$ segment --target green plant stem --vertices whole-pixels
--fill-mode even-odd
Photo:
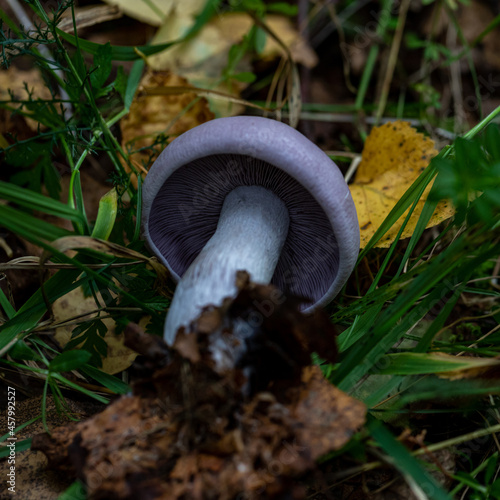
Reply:
[[[84,207],[83,194],[80,183],[75,181],[75,177],[73,174],[75,171],[75,165],[67,142],[63,136],[60,136],[60,140],[66,155],[72,173],[71,175],[68,196],[68,204],[70,207],[78,210],[82,217],[83,223],[76,221],[73,222],[73,226],[77,233],[84,235],[90,233],[88,221]]]
[[[496,109],[491,112],[488,116],[483,119],[468,132],[463,135],[463,139],[471,139],[485,128],[490,123],[498,116],[500,115],[500,105]]]

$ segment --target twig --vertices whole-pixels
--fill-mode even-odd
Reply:
[[[375,117],[375,122],[377,125],[380,119],[381,119],[385,109],[392,79],[403,34],[408,9],[410,4],[410,0],[403,0],[403,1],[400,7],[397,26],[390,52],[387,68],[382,87],[379,103]]]

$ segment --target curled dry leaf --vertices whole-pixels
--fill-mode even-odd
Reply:
[[[132,103],[129,114],[121,120],[122,144],[124,150],[130,153],[129,158],[138,169],[145,171],[156,158],[165,146],[164,142],[158,140],[158,136],[165,136],[165,141],[169,142],[182,133],[215,117],[210,110],[206,99],[198,97],[195,93],[187,93],[156,95],[150,95],[146,92],[140,92]],[[173,87],[191,87],[185,79],[167,71],[149,71],[141,81],[140,89],[148,88],[152,90]],[[137,180],[133,175],[132,179],[137,187]]]
[[[437,154],[433,141],[419,133],[406,122],[396,121],[373,128],[365,143],[362,155],[362,161],[358,169],[354,183],[349,186],[357,209],[361,235],[361,247],[365,246],[399,199],[427,166],[432,158]],[[400,239],[410,237],[413,233],[431,186],[428,186],[416,207]],[[450,203],[441,201],[426,228],[435,226],[453,215],[454,211]],[[395,239],[407,213],[407,211],[376,245],[380,247],[389,247]]]
[[[74,473],[86,482],[90,498],[114,498],[118,499],[151,498],[177,499],[186,498],[230,500],[243,493],[247,499],[305,498],[305,491],[295,479],[315,467],[315,461],[321,456],[344,445],[364,422],[365,406],[343,393],[325,380],[319,367],[309,367],[311,350],[318,350],[321,356],[333,360],[336,356],[333,328],[326,315],[305,316],[298,310],[299,300],[285,297],[272,286],[254,285],[248,282],[248,275],[239,274],[240,292],[234,301],[227,300],[221,308],[208,307],[194,324],[198,328],[191,334],[180,332],[171,350],[161,340],[145,334],[138,327],[130,326],[126,331],[126,345],[137,347],[142,359],[137,365],[143,377],[133,385],[133,395],[121,397],[89,420],[75,424],[67,431],[58,430],[50,436],[40,435],[34,439],[33,446],[47,455],[53,467],[71,464]],[[72,438],[68,446],[68,431]]]

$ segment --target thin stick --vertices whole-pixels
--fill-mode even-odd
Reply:
[[[387,69],[383,83],[378,108],[374,118],[377,125],[384,112],[395,67],[405,25],[407,12],[410,4],[410,0],[403,0],[399,13],[397,26],[390,52]]]

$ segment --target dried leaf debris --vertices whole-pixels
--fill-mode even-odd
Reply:
[[[298,311],[299,299],[285,298],[274,286],[251,285],[245,272],[238,275],[240,292],[233,301],[228,300],[219,308],[207,308],[193,324],[191,333],[180,332],[171,350],[160,339],[146,335],[134,324],[126,330],[126,344],[140,353],[136,365],[140,377],[134,385],[133,394],[122,397],[88,420],[57,429],[50,435],[36,435],[32,448],[45,452],[53,468],[69,469],[86,483],[90,499],[144,499],[232,499],[242,494],[249,499],[284,498],[305,498],[305,489],[293,479],[315,468],[315,461],[323,454],[341,448],[364,422],[365,408],[363,404],[343,393],[325,380],[319,367],[310,365],[310,355],[314,350],[331,362],[336,357],[334,328],[322,312],[307,317]]]

